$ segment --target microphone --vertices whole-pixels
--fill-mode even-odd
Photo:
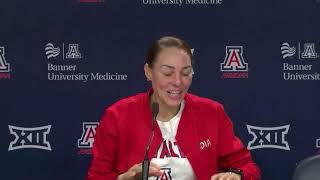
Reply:
[[[156,119],[157,115],[159,112],[159,104],[155,102],[153,103],[152,104],[152,109],[151,107],[152,115],[152,127],[151,134],[150,134],[148,143],[146,149],[144,159],[142,165],[142,180],[146,180],[148,179],[149,165],[150,163],[148,157],[149,150],[154,134],[154,122]]]

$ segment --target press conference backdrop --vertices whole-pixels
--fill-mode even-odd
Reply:
[[[297,163],[304,158],[318,153],[320,146],[320,117],[319,113],[320,101],[320,1],[310,0],[270,0],[266,1],[210,0],[130,0],[16,1],[12,0],[0,2],[0,89],[1,94],[0,109],[1,179],[12,180],[67,180],[84,179],[92,156],[91,149],[96,128],[105,108],[120,99],[151,88],[144,75],[143,68],[146,56],[146,51],[151,42],[163,36],[172,35],[186,39],[193,48],[195,74],[190,92],[213,99],[222,103],[234,124],[234,130],[252,154],[262,172],[262,180],[289,180]]]

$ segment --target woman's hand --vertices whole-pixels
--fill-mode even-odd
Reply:
[[[241,176],[238,174],[231,172],[225,172],[223,173],[218,173],[212,176],[211,179],[212,180],[241,180]]]
[[[142,163],[138,164],[136,164],[131,167],[128,171],[118,176],[117,180],[141,180],[142,176]],[[149,170],[149,177],[153,176],[158,177],[156,176],[161,176],[163,173],[160,168],[160,167],[153,163],[150,163]]]

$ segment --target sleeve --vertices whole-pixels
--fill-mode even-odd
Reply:
[[[245,147],[243,145],[240,139],[236,137],[233,130],[233,126],[231,121],[227,114],[226,114],[222,105],[217,108],[219,119],[219,142],[220,144],[218,150],[218,168],[226,171],[229,169],[238,169],[242,171],[243,175],[243,180],[260,180],[260,171],[257,165],[253,161],[249,150]]]
[[[96,131],[92,152],[93,158],[90,165],[87,176],[87,180],[115,180],[119,174],[119,172],[116,172],[116,160],[118,149],[117,139],[118,135],[116,123],[116,116],[114,112],[109,109],[107,109],[104,114]]]

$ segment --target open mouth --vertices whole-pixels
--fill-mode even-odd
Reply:
[[[170,90],[168,91],[167,92],[169,97],[175,99],[180,99],[183,91],[179,90]]]
[[[171,90],[166,92],[169,93],[171,95],[178,95],[182,94],[182,91],[178,90]]]

